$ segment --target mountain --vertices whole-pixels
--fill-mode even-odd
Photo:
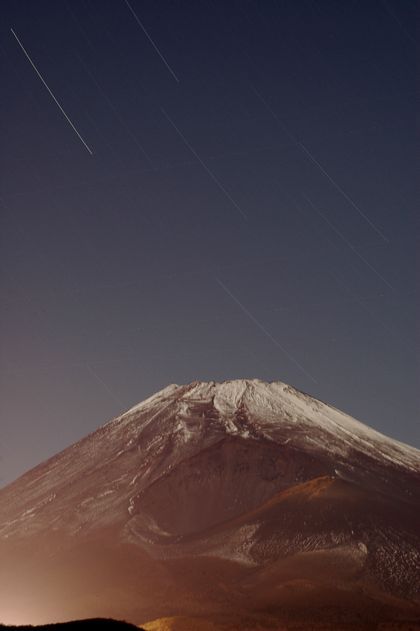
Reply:
[[[334,408],[283,383],[252,380],[197,382],[181,386],[172,384],[0,490],[0,622],[37,623],[85,617],[115,617],[139,624],[152,620],[200,619],[203,625],[234,629],[281,628],[371,629],[420,621],[420,451],[384,436]]]

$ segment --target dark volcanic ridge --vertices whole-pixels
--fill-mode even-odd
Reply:
[[[281,382],[267,383],[258,380],[194,383],[184,386],[171,385],[0,490],[0,609],[4,622],[14,622],[19,610],[22,623],[105,615],[138,623],[166,616],[197,616],[215,620],[228,614],[298,622],[303,619],[345,623],[416,620],[420,611],[420,451],[384,436],[343,413]]]
[[[0,624],[0,631],[4,630],[33,631],[70,631],[74,630],[79,631],[85,630],[98,631],[144,631],[139,627],[123,621],[119,621],[111,619],[97,618],[91,619],[70,621],[62,623],[57,623],[35,626],[30,625],[12,626]]]

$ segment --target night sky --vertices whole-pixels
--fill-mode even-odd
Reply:
[[[420,432],[417,417],[415,328],[416,282],[415,93],[414,1],[198,0],[165,2],[158,0],[3,0],[1,27],[1,333],[0,484],[4,484],[169,383],[249,377],[284,381],[336,406],[390,436],[420,447]]]

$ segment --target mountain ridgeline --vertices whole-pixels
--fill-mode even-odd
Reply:
[[[222,382],[198,382],[164,389],[0,490],[0,623],[18,622],[29,624],[86,617],[112,617],[140,624],[157,618],[189,616],[220,628],[256,628],[263,622],[267,628],[306,628],[309,620],[314,628],[390,628],[382,625],[404,625],[420,619],[420,451],[382,435],[336,409],[281,382],[266,383],[255,379]]]

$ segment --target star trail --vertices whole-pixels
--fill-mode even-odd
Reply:
[[[284,381],[345,411],[392,437],[420,447],[416,391],[416,325],[418,224],[416,219],[414,2],[319,2],[231,1],[166,2],[71,0],[66,2],[5,0],[2,6],[1,47],[2,78],[1,117],[1,334],[0,486],[169,383],[246,378]]]

